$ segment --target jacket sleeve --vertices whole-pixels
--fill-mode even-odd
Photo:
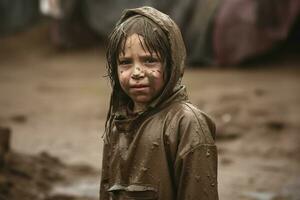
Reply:
[[[203,200],[218,200],[217,177],[217,154],[216,145],[202,144],[187,152],[184,156],[178,160],[176,164],[177,182],[177,199],[180,200],[194,199]]]
[[[206,116],[200,112],[194,112],[183,117],[180,122],[178,129],[179,141],[175,158],[174,169],[175,184],[177,188],[177,200],[197,199],[198,200],[218,200],[217,170],[217,149],[214,143],[214,138],[215,128],[214,124],[210,125],[207,123],[214,123],[208,121]]]

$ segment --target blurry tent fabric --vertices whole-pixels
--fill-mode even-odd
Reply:
[[[174,5],[170,11],[170,15],[177,23],[181,29],[183,36],[187,49],[187,63],[190,65],[194,65],[211,64],[213,61],[212,37],[213,25],[214,17],[216,13],[221,2],[221,0],[184,0],[186,1],[179,0],[175,1],[177,2],[173,2]]]
[[[151,6],[171,16],[181,29],[187,49],[187,64],[196,66],[216,64],[223,65],[232,65],[239,64],[246,60],[263,54],[268,52],[282,42],[286,40],[300,12],[300,0],[183,0],[166,0],[162,1],[152,0],[112,0],[108,1],[100,0],[70,0],[66,1],[60,0],[56,1],[61,1],[65,26],[69,23],[74,23],[79,22],[78,17],[73,21],[74,13],[81,13],[82,19],[88,26],[84,29],[91,28],[99,37],[106,38],[111,31],[121,15],[123,10],[127,8],[133,8],[146,5]],[[72,30],[71,35],[76,33]],[[65,38],[73,38],[71,36]]]
[[[0,35],[3,35],[22,30],[24,28],[34,23],[37,18],[39,14],[39,1],[37,0],[1,0],[0,3]]]
[[[155,0],[112,0],[108,1],[100,0],[87,0],[83,2],[83,7],[84,11],[83,12],[86,19],[86,20],[93,30],[94,30],[99,34],[104,37],[107,37],[120,17],[124,9],[131,8],[139,7],[144,5],[153,6],[153,2],[155,2]]]
[[[40,0],[40,11],[43,15],[50,16],[56,19],[62,18],[63,17],[62,14],[63,11],[62,10],[61,1],[59,0]],[[73,2],[70,0],[66,1],[63,2]]]
[[[211,36],[213,17],[221,0],[166,0],[162,1],[152,0],[113,0],[109,1],[99,0],[87,0],[83,2],[84,15],[87,21],[93,30],[95,30],[100,36],[105,37],[109,34],[125,8],[133,8],[146,5],[154,7],[163,12],[171,16],[181,29],[187,47],[188,55],[187,62],[190,64],[206,64],[212,62],[212,40]]]
[[[226,65],[239,64],[246,60],[263,54],[269,51],[287,39],[288,35],[300,13],[300,0],[223,0],[222,4],[215,18],[213,37],[214,45],[214,53],[216,62],[221,65]]]
[[[52,20],[49,24],[50,28],[50,34],[49,34],[51,42],[56,48],[61,50],[65,49],[80,48],[87,47],[93,45],[97,39],[95,32],[91,30],[91,29],[84,17],[83,12],[89,12],[84,9],[85,1],[77,0],[40,0],[40,10],[41,14],[52,18]]]

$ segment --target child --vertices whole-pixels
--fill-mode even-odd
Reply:
[[[151,7],[143,7],[134,9],[126,10],[110,36],[107,52],[107,59],[108,73],[113,89],[106,124],[100,194],[100,200],[146,199],[173,200],[218,200],[217,183],[217,151],[214,142],[215,127],[213,122],[204,114],[189,102],[185,88],[181,83],[186,53],[181,34],[176,24],[166,15]]]

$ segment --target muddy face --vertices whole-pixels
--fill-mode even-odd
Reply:
[[[141,35],[133,34],[126,39],[124,51],[119,55],[118,70],[118,76],[121,87],[127,95],[131,98],[134,103],[134,111],[136,112],[144,110],[151,101],[160,94],[165,84],[164,71],[164,65],[157,54],[153,52],[152,54],[146,50],[143,38]]]

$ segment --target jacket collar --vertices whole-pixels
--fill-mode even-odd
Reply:
[[[134,114],[128,112],[128,106],[119,107],[121,108],[115,113],[114,120],[115,125],[118,131],[125,132],[129,132],[136,128],[140,122],[147,117],[148,117],[158,112],[172,104],[172,103],[182,101],[188,101],[188,98],[185,86],[181,85],[169,98],[164,101],[157,104],[154,100],[148,107],[144,112],[142,112]]]

